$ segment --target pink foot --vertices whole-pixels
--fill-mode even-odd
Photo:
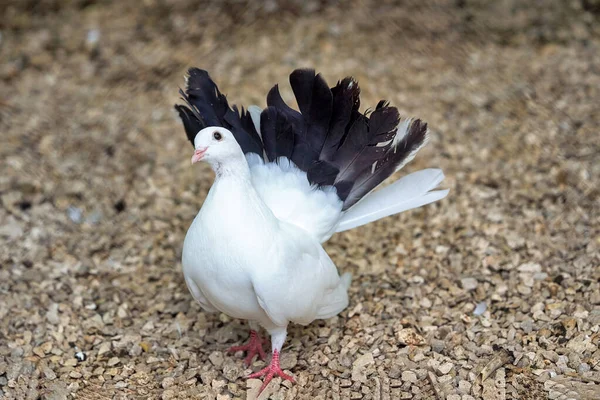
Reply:
[[[276,349],[273,353],[271,362],[267,367],[246,377],[249,379],[259,378],[264,376],[264,380],[262,385],[259,391],[259,396],[266,387],[273,378],[273,377],[278,376],[283,379],[295,382],[294,378],[288,375],[283,372],[280,366],[279,353]]]
[[[249,340],[245,345],[239,346],[234,346],[229,349],[228,352],[246,351],[247,355],[244,361],[245,365],[248,366],[252,363],[254,356],[258,354],[258,355],[261,360],[265,360],[266,356],[263,348],[263,344],[265,339],[261,338],[259,334],[255,330],[250,330],[250,336]]]

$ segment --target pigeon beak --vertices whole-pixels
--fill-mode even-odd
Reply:
[[[204,147],[206,148],[194,150],[195,151],[191,159],[191,163],[194,164],[202,159],[204,155],[208,149],[208,147]]]

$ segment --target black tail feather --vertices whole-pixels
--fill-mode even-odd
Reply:
[[[330,163],[324,160],[320,160],[313,164],[313,165],[307,172],[307,177],[310,182],[317,185],[322,186],[332,186],[339,171],[337,167]]]
[[[396,108],[387,107],[376,109],[369,118],[362,116],[358,118],[348,133],[345,141],[341,146],[334,158],[334,162],[340,169],[340,173],[336,179],[336,182],[348,180],[355,176],[367,166],[381,158],[389,146],[382,145],[380,144],[388,142],[396,135],[396,130],[399,120],[399,115]]]
[[[223,126],[230,130],[233,134],[236,140],[244,152],[245,153],[252,152],[262,156],[263,152],[263,145],[252,121],[249,113],[242,108],[241,113],[240,113],[234,104],[233,110],[228,108],[225,114]]]
[[[427,124],[418,119],[411,123],[407,130],[406,135],[395,145],[389,146],[377,161],[377,164],[372,163],[364,168],[360,173],[354,175],[354,182],[344,202],[344,209],[348,209],[381,183],[396,171],[398,167],[409,161],[421,147],[425,144],[427,137]]]
[[[332,109],[332,94],[327,84],[320,74],[315,75],[315,71],[311,69],[301,69],[293,72],[290,76],[290,83],[297,101],[299,108],[305,122],[304,131],[299,133],[316,156],[315,161],[317,161],[328,133]]]
[[[264,146],[266,156],[269,161],[274,161],[280,157],[286,157],[291,160],[294,147],[294,134],[291,124],[283,113],[277,107],[267,107],[261,114],[261,130]]]
[[[188,73],[186,91],[180,90],[180,94],[187,105],[179,105],[175,106],[183,122],[187,137],[193,145],[196,134],[201,130],[210,126],[218,126],[227,128],[231,131],[244,152],[253,152],[262,156],[262,143],[248,112],[242,109],[240,113],[235,105],[230,108],[225,95],[220,92],[217,86],[206,71],[196,68],[189,68]]]
[[[332,114],[328,134],[321,152],[321,159],[330,160],[343,142],[352,116],[356,118],[359,114],[358,111],[360,104],[360,88],[353,78],[349,77],[344,79],[331,89],[333,99]]]
[[[216,85],[207,72],[196,68],[193,68],[188,71],[187,87],[186,92],[188,103],[194,106],[197,110],[202,119],[205,126],[222,126],[224,116],[229,108],[226,97],[221,93]]]
[[[267,106],[276,108],[279,112],[283,114],[293,127],[294,131],[301,130],[303,122],[303,118],[301,114],[297,111],[288,106],[282,98],[277,83],[269,92],[267,96]]]
[[[175,108],[178,112],[181,119],[184,125],[184,128],[188,139],[194,146],[194,140],[196,135],[204,126],[199,118],[193,113],[192,109],[185,106],[177,105],[176,104]]]
[[[277,84],[272,88],[267,97],[267,105],[279,110],[280,115],[284,117],[292,128],[293,136],[292,153],[291,160],[301,169],[305,171],[317,162],[327,136],[332,108],[332,93],[321,75],[315,75],[315,71],[310,69],[297,69],[290,76],[290,83],[301,112],[292,109],[282,100]]]

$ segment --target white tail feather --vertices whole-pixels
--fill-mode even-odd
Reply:
[[[371,193],[366,196],[343,215],[335,232],[340,232],[358,227],[382,218],[431,203],[446,197],[449,190],[430,191],[438,186],[444,178],[443,172],[439,169],[425,169],[408,175],[386,187]]]
[[[248,107],[248,111],[249,113],[256,130],[258,134],[261,138],[262,140],[262,136],[260,128],[260,116],[262,112],[262,110],[259,106],[253,105],[252,105]]]

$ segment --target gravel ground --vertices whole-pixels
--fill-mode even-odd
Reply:
[[[246,325],[223,315],[204,315],[187,291],[179,268],[182,240],[213,179],[208,166],[190,167],[191,148],[172,107],[188,66],[207,68],[233,103],[265,105],[265,93],[276,82],[282,83],[285,97],[292,98],[286,79],[294,67],[313,66],[332,84],[345,75],[356,75],[363,89],[363,104],[373,107],[380,98],[388,98],[404,114],[428,120],[433,140],[405,170],[443,167],[450,196],[441,202],[335,236],[325,247],[341,270],[354,273],[350,307],[336,318],[290,329],[281,364],[297,378],[296,386],[276,379],[260,398],[287,399],[600,399],[600,222],[598,182],[600,178],[600,3],[596,0],[483,2],[464,0],[329,3],[325,1],[189,2],[174,0],[115,1],[71,0],[4,0],[0,6],[0,197],[0,399],[135,399],[158,398],[255,399],[260,381],[246,380],[240,355],[226,355],[225,349],[246,339]]]

